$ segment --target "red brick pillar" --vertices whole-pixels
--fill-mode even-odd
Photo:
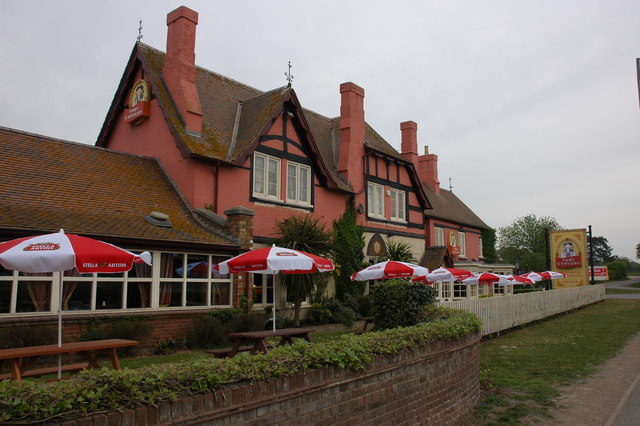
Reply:
[[[254,211],[241,206],[237,206],[223,212],[227,217],[227,230],[232,236],[238,240],[240,249],[244,252],[253,249],[253,221]],[[251,288],[252,290],[252,274],[248,273],[243,273],[239,274],[232,274],[233,295],[233,303],[234,307],[239,307],[239,297],[244,294],[250,301],[252,297]]]

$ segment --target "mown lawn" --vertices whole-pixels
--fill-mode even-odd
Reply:
[[[476,414],[481,423],[489,425],[496,424],[519,424],[525,416],[546,416],[554,403],[554,398],[559,395],[558,386],[572,383],[594,372],[599,365],[616,355],[630,337],[640,332],[640,300],[623,300],[609,299],[603,302],[511,331],[496,338],[488,339],[481,344],[481,378],[486,391],[485,398],[478,407]]]

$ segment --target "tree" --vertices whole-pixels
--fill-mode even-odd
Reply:
[[[495,263],[497,259],[496,250],[496,233],[495,229],[491,228],[486,228],[488,229],[483,229],[481,234],[482,240],[482,252],[485,263]]]
[[[351,282],[350,276],[364,267],[364,232],[362,228],[357,225],[356,217],[356,212],[353,198],[352,197],[346,202],[345,211],[341,217],[333,222],[333,230],[332,240],[334,257],[334,261],[336,269],[334,273],[336,290],[336,297],[341,301],[347,293],[357,297],[363,295],[365,290],[366,282],[362,281]]]
[[[591,237],[591,245],[590,249],[593,250],[593,261],[595,265],[601,265],[605,263],[614,260],[612,253],[612,249],[609,245],[607,239],[601,236],[596,237]]]
[[[403,262],[414,263],[416,262],[416,260],[412,253],[410,245],[401,241],[389,240],[386,246],[385,254],[379,258],[379,261],[391,260]]]
[[[640,259],[640,243],[638,243],[636,247],[636,258],[639,259]]]
[[[314,218],[309,215],[302,216],[292,216],[282,221],[276,221],[277,236],[276,245],[303,251],[320,256],[328,256],[331,252],[331,233],[325,230],[325,226],[319,222],[319,218]],[[322,280],[319,272],[309,274],[280,274],[281,281],[287,292],[287,297],[294,302],[294,325],[298,326],[300,321],[300,309],[302,302],[312,294],[318,282]]]
[[[532,214],[516,219],[510,226],[499,228],[498,233],[498,254],[503,261],[510,263],[517,264],[520,271],[540,271],[546,269],[546,252],[547,248],[546,243],[547,235],[546,231],[559,230],[563,229],[554,218],[545,216],[538,218],[535,215]]]

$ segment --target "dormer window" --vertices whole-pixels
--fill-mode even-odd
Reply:
[[[400,190],[394,189],[390,189],[389,193],[391,205],[391,220],[396,221],[406,222],[406,199],[405,192]]]
[[[288,162],[287,167],[287,202],[294,204],[310,205],[311,201],[310,197],[311,189],[311,167],[293,162]]]
[[[367,194],[368,200],[368,217],[380,218],[384,219],[384,186],[370,182],[368,182]]]
[[[280,199],[280,159],[256,152],[254,154],[253,177],[253,196],[260,198]]]

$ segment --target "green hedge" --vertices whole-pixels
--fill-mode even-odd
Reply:
[[[409,282],[404,279],[391,279],[377,282],[373,287],[372,294],[373,309],[375,318],[375,324],[377,329],[385,329],[403,326],[411,326],[420,322],[421,313],[425,306],[433,303],[436,297],[436,292],[432,287],[419,283]]]
[[[371,332],[360,335],[346,334],[330,342],[320,343],[299,342],[293,345],[274,348],[265,355],[253,356],[244,352],[231,359],[204,358],[197,361],[172,364],[165,364],[134,370],[130,369],[116,370],[107,369],[83,371],[69,380],[46,384],[40,381],[26,380],[22,386],[10,380],[0,382],[0,422],[44,422],[78,417],[94,413],[160,403],[214,390],[240,382],[256,382],[300,373],[310,368],[339,367],[360,371],[365,369],[375,355],[391,354],[435,340],[454,340],[481,330],[481,323],[473,314],[441,308],[435,316],[436,320],[411,327],[390,329],[378,332]]]

